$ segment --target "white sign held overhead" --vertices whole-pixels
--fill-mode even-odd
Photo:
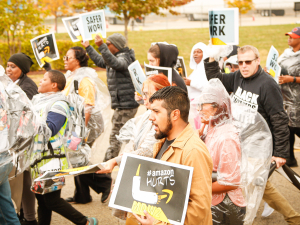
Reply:
[[[281,68],[277,62],[278,56],[279,58],[279,54],[278,52],[274,46],[271,46],[270,51],[269,51],[266,63],[266,66],[269,73],[275,80],[278,84],[278,80],[281,72]]]
[[[80,14],[80,25],[82,29],[82,33],[81,33],[83,40],[84,41],[93,40],[97,34],[103,38],[106,38],[106,25],[104,11],[102,10],[97,10],[99,11],[87,12],[89,13]]]
[[[136,61],[130,64],[128,68],[133,83],[136,91],[141,97],[142,95],[142,91],[143,83],[146,79],[146,75],[145,75],[143,70],[138,60],[136,60]]]
[[[232,8],[228,9],[214,9],[209,11],[209,24],[210,38],[213,45],[238,45],[239,43],[239,13],[238,8]]]

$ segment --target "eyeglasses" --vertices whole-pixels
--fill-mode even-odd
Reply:
[[[241,61],[237,61],[239,65],[240,66],[242,66],[245,62],[246,65],[250,65],[252,62],[253,61],[257,59],[257,56],[255,59],[251,60]]]
[[[148,92],[142,92],[142,97],[146,99],[148,99]]]
[[[63,60],[68,61],[70,59],[76,59],[73,57],[64,56],[63,59]]]
[[[110,42],[106,42],[106,44],[108,47],[111,43]]]

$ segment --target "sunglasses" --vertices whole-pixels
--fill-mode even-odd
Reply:
[[[63,60],[68,61],[70,59],[74,59],[76,58],[65,56],[64,55]]]
[[[106,42],[106,44],[108,47],[111,43],[110,42]]]
[[[246,65],[250,65],[253,61],[257,59],[256,57],[255,59],[251,60],[241,61],[237,61],[239,65],[240,66],[242,66],[245,62]]]

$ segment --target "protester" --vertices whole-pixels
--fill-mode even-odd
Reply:
[[[238,70],[239,70],[238,61],[237,63],[238,58],[237,60],[237,55],[233,55],[224,62],[224,68],[223,66],[225,73],[227,73],[234,72]]]
[[[149,99],[154,93],[162,88],[170,85],[168,78],[162,74],[158,74],[149,76],[146,81],[144,81],[142,90],[143,92],[143,99],[145,107],[148,109],[145,113],[135,118],[133,118],[126,122],[124,126],[120,130],[120,132],[117,138],[120,142],[127,143],[124,148],[124,153],[129,153],[147,157],[153,157],[153,146],[157,141],[154,136],[155,132],[154,127],[149,119],[149,117],[151,112],[150,108]],[[99,174],[111,173],[115,166],[120,165],[122,157],[123,156],[119,156],[114,158],[107,161],[104,169],[98,171]],[[115,209],[114,215],[120,218],[125,219],[126,217],[126,213],[122,211],[122,213]],[[130,213],[127,217],[133,217]]]
[[[102,93],[99,88],[107,89],[105,85],[98,77],[98,75],[94,69],[87,67],[89,58],[83,48],[79,47],[72,47],[67,53],[64,58],[65,68],[68,70],[66,74],[67,79],[65,88],[63,92],[66,96],[72,93],[77,93],[84,98],[85,124],[90,131],[88,135],[87,144],[92,146],[94,142],[101,134],[104,130],[103,110],[105,105],[109,105],[108,93]],[[98,194],[102,193],[101,201],[105,202],[110,194],[112,180],[110,176],[105,174],[101,175],[89,174],[82,174],[84,175],[74,176],[75,186],[74,196],[66,199],[67,202],[74,202],[84,204],[92,201],[89,187],[92,187]],[[77,88],[74,81],[78,82]]]
[[[300,66],[299,58],[300,54],[300,27],[296,27],[290,32],[285,34],[289,36],[288,41],[289,48],[284,51],[282,55],[278,58],[278,62],[281,67],[281,72],[282,76],[279,77],[279,82],[282,92],[285,110],[286,110],[289,117],[290,143],[290,155],[286,163],[289,166],[298,166],[297,161],[295,158],[294,151],[295,135],[300,136],[300,120],[299,116],[300,110],[300,80],[299,76]]]
[[[237,51],[239,47],[240,46],[234,45],[232,45],[232,50],[229,54],[224,57],[221,58],[219,62],[220,70],[221,68],[222,72],[227,72],[225,71],[226,67],[224,67],[224,62],[228,60],[231,57],[235,55],[237,55]]]
[[[155,134],[154,127],[151,121],[149,121],[149,117],[151,112],[150,108],[149,99],[154,93],[162,88],[170,85],[170,84],[166,76],[162,74],[158,74],[149,76],[143,84],[143,98],[145,107],[148,109],[145,113],[135,118],[130,119],[120,130],[120,133],[117,137],[118,140],[122,142],[128,142],[124,148],[124,152],[135,154],[148,157],[153,157],[153,146],[156,142],[154,135]],[[120,165],[122,156],[118,156],[106,162],[104,169],[98,171],[97,173],[101,174],[106,173],[111,173],[113,169],[116,165]]]
[[[31,100],[35,94],[38,94],[38,88],[32,79],[27,76],[27,74],[30,70],[30,68],[33,64],[32,59],[27,55],[23,53],[16,53],[9,58],[6,69],[6,73],[11,79],[14,82],[26,93],[27,97]],[[22,195],[22,206],[24,219],[20,216],[21,221],[21,225],[33,225],[37,224],[35,216],[35,198],[34,193],[30,192],[31,181],[31,177],[29,171],[25,170],[23,174],[15,178],[14,184],[23,180],[23,185],[12,185],[12,189],[11,192],[14,193],[22,192],[21,197]]]
[[[42,120],[46,121],[48,127],[51,131],[51,137],[48,143],[48,151],[44,151],[42,152],[37,150],[32,153],[32,157],[31,171],[34,178],[41,175],[46,171],[68,169],[68,163],[66,157],[66,150],[64,145],[63,138],[67,131],[68,123],[70,119],[70,111],[68,103],[65,96],[61,91],[64,89],[66,82],[65,76],[61,72],[54,70],[50,70],[44,74],[44,76],[37,91],[41,94],[35,96],[32,101],[35,108]],[[83,225],[98,224],[97,218],[87,218],[79,212],[63,199],[60,197],[62,185],[54,187],[56,188],[43,195],[36,192],[36,196],[38,203],[38,224],[43,225],[50,225],[52,211],[54,211],[76,224]],[[35,186],[39,185],[34,183],[32,189],[35,190]],[[36,136],[35,140],[40,140],[40,138]],[[58,159],[60,163],[55,163]],[[40,143],[34,143],[38,145]]]
[[[86,49],[89,56],[96,65],[102,68],[106,68],[107,74],[107,81],[108,87],[111,97],[112,109],[114,109],[114,113],[112,119],[112,131],[110,137],[110,145],[106,152],[104,162],[117,156],[118,156],[121,147],[121,143],[114,137],[119,134],[120,129],[129,119],[133,118],[137,111],[139,104],[135,101],[134,96],[135,90],[128,70],[128,66],[135,61],[134,51],[126,46],[126,40],[124,36],[118,33],[115,33],[108,37],[105,44],[100,36],[95,36],[95,44],[99,47],[98,49],[101,55],[91,46],[90,46],[88,41],[81,43]]]
[[[219,79],[211,79],[205,88],[203,88],[202,93],[197,101],[199,105],[198,109],[201,116],[201,121],[203,124],[202,133],[205,126],[207,127],[207,131],[202,136],[213,161],[213,171],[216,175],[217,181],[213,181],[212,186],[212,214],[213,224],[232,224],[236,225],[243,224],[246,211],[246,203],[241,188],[239,188],[241,176],[241,146],[237,130],[233,124],[231,109],[231,100],[226,90]]]
[[[155,138],[161,140],[154,145],[153,156],[154,158],[169,162],[190,166],[194,168],[188,205],[184,224],[189,225],[200,224],[207,225],[212,224],[211,207],[211,189],[212,161],[208,151],[204,143],[199,138],[199,137],[188,122],[190,104],[187,92],[178,87],[165,87],[152,95],[149,101],[152,112],[149,118],[154,126],[155,134]],[[154,218],[145,211],[145,217],[135,216],[142,224],[164,224],[160,221],[154,221]]]
[[[233,92],[232,103],[241,103],[260,113],[266,121],[273,135],[273,155],[272,160],[276,162],[278,168],[285,164],[286,160],[289,156],[289,141],[288,118],[284,109],[282,96],[279,87],[273,78],[270,76],[261,68],[258,49],[249,45],[241,47],[238,51],[239,70],[228,74],[221,74],[218,63],[211,57],[204,62],[207,78],[208,80],[215,78],[219,78],[222,82],[228,92]],[[270,206],[279,212],[284,215],[286,221],[290,224],[300,224],[300,214],[295,211],[283,196],[271,184],[268,180],[263,198]]]
[[[16,213],[14,207],[11,197],[11,189],[9,184],[8,177],[13,168],[12,158],[7,148],[8,144],[6,143],[9,142],[1,139],[5,139],[8,140],[9,131],[8,133],[9,125],[7,112],[6,105],[6,101],[5,94],[6,96],[6,91],[2,82],[0,82],[0,113],[0,118],[1,126],[0,132],[1,142],[0,147],[1,145],[0,152],[0,213],[0,224],[7,224],[20,225],[20,223]],[[2,77],[4,70],[0,65],[0,71]]]
[[[168,67],[172,68],[172,83],[186,91],[187,91],[187,88],[182,78],[174,68],[177,62],[177,58],[179,53],[178,49],[175,45],[171,44],[163,43],[157,43],[153,45],[152,45],[148,51],[147,56],[149,63],[149,65],[153,66]]]
[[[200,95],[203,88],[207,85],[208,81],[206,77],[204,66],[204,61],[207,57],[206,52],[206,46],[204,43],[200,42],[193,46],[190,57],[190,68],[194,70],[193,71],[191,75],[187,78],[184,78],[185,84],[187,85],[188,93],[190,100],[194,99]]]

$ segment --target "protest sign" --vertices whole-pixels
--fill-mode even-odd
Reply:
[[[104,11],[102,10],[97,10],[99,11],[95,11],[82,14],[79,15],[80,19],[80,23],[79,23],[78,27],[81,33],[83,41],[93,40],[97,34],[103,38],[106,38],[106,25]],[[82,33],[81,31],[82,28]]]
[[[136,60],[136,61],[130,64],[128,68],[133,83],[136,91],[141,97],[142,95],[142,91],[143,83],[146,79],[146,77],[142,68],[138,60]]]
[[[109,204],[109,207],[117,208],[121,210],[135,213],[139,215],[144,215],[143,211],[146,210],[150,215],[156,219],[164,222],[178,225],[184,223],[189,198],[193,169],[194,168],[182,165],[163,161],[131,154],[124,154],[123,156],[121,165],[112,194]]]
[[[229,9],[214,9],[209,11],[209,18],[210,38],[213,45],[238,45],[239,43],[239,13],[238,8],[231,8]]]
[[[278,51],[276,50],[274,46],[271,46],[270,51],[269,51],[266,63],[266,66],[269,73],[275,80],[278,84],[278,79],[280,75],[281,71],[281,68],[277,62],[279,55]]]
[[[182,78],[186,78],[187,77],[186,66],[185,68],[184,58],[180,56],[177,57],[177,62],[174,69],[177,71]]]
[[[154,74],[158,74],[161,73],[168,77],[168,81],[169,81],[171,85],[172,83],[172,68],[168,67],[164,67],[154,66],[149,65],[145,63],[144,64],[146,76],[147,77]]]
[[[62,20],[72,41],[75,42],[81,41],[82,39],[82,38],[81,34],[79,30],[78,23],[80,20],[79,16],[75,16],[73,17],[63,18]]]
[[[56,171],[48,171],[46,172],[41,176],[35,179],[32,185],[31,190],[35,193],[41,194],[45,194],[51,192],[61,189],[65,184],[65,176],[76,175],[92,173],[94,173],[99,170],[104,168],[104,163],[100,163],[102,164],[98,164],[87,166],[64,170]]]
[[[44,34],[34,38],[30,40],[33,51],[36,59],[40,67],[44,67],[45,62],[50,62],[59,59],[59,53],[57,47],[55,36],[53,32],[45,34]]]

